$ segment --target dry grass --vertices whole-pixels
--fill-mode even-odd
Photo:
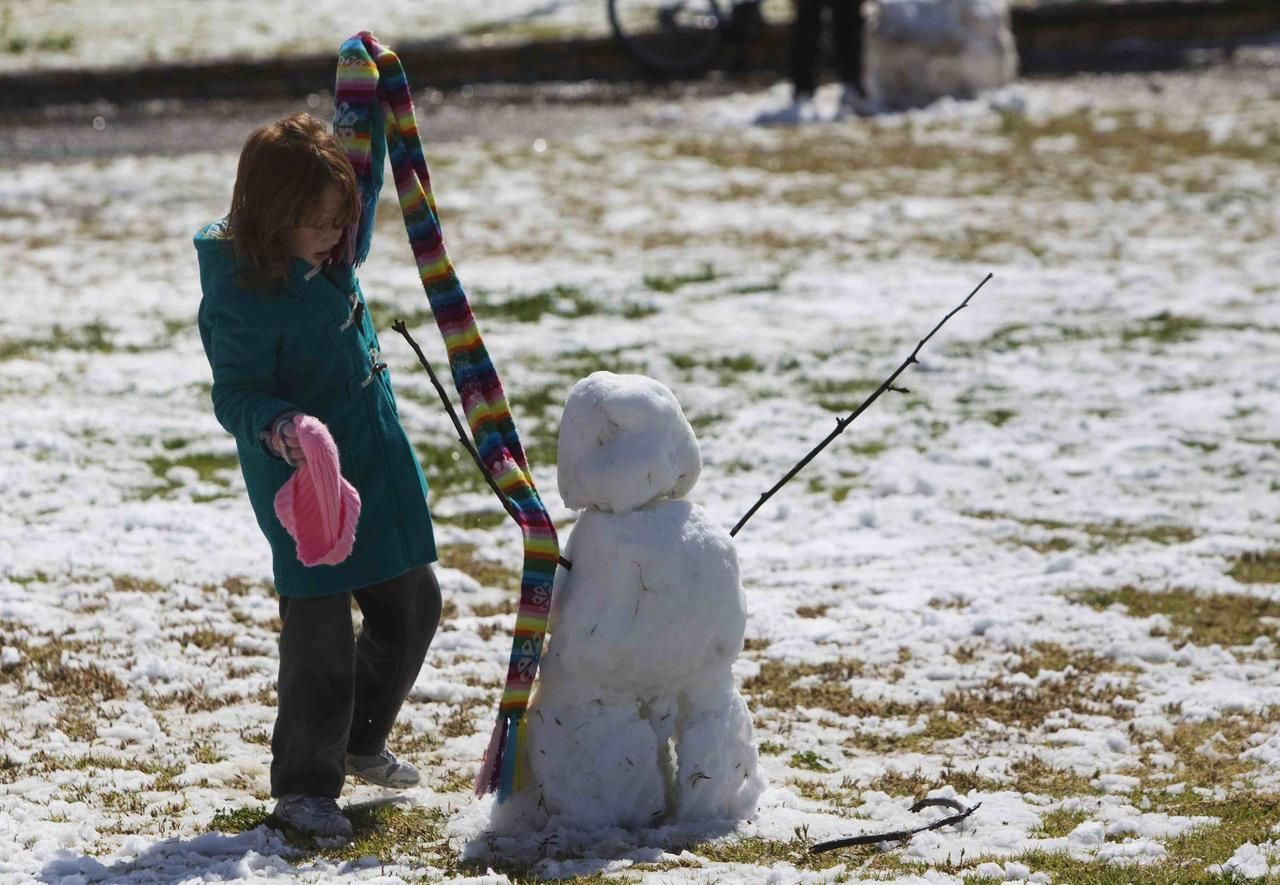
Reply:
[[[470,736],[480,730],[476,723],[472,707],[464,706],[456,706],[451,709],[450,715],[439,725],[439,735],[444,738],[450,738]]]
[[[45,634],[32,636],[23,625],[4,621],[0,626],[0,644],[14,648],[22,657],[18,663],[0,671],[0,683],[22,684],[30,677],[39,685],[41,693],[51,697],[79,699],[99,703],[103,701],[124,698],[127,694],[127,687],[117,676],[93,663],[82,659],[86,657],[100,657],[97,646],[86,641]]]
[[[456,543],[442,546],[439,552],[439,564],[444,567],[457,569],[467,574],[483,586],[503,588],[518,591],[520,579],[519,567],[506,564],[480,555],[476,545],[467,543]]]
[[[1146,591],[1129,585],[1116,590],[1093,590],[1080,594],[1076,600],[1099,610],[1118,604],[1123,606],[1131,617],[1144,618],[1159,614],[1168,618],[1176,632],[1175,639],[1199,645],[1219,644],[1225,647],[1247,645],[1262,635],[1280,638],[1273,619],[1280,618],[1280,602],[1242,594],[1202,594],[1191,589],[1181,588],[1162,591]]]
[[[940,708],[979,728],[988,721],[1012,728],[1031,730],[1041,727],[1050,717],[1066,713],[1087,716],[1101,715],[1121,719],[1131,718],[1132,712],[1126,707],[1116,707],[1115,701],[1122,698],[1132,700],[1134,689],[1128,685],[1101,684],[1094,674],[1067,671],[1062,680],[1048,681],[1032,687],[1022,685],[1002,677],[997,677],[976,688],[957,691],[946,695]]]
[[[878,716],[883,718],[914,715],[921,711],[920,705],[889,700],[874,700],[855,696],[846,684],[852,678],[862,675],[864,668],[862,662],[845,660],[819,665],[782,663],[775,661],[764,661],[759,673],[744,682],[743,689],[751,703],[784,711],[793,711],[799,708],[820,708],[841,716],[856,717]],[[803,679],[804,685],[797,685]]]
[[[1239,583],[1280,583],[1280,551],[1269,550],[1247,553],[1236,559],[1228,573]]]
[[[1085,523],[1073,524],[1045,518],[1023,517],[986,510],[966,512],[967,517],[984,520],[1010,520],[1038,531],[1042,534],[1058,532],[1066,533],[1045,537],[1017,538],[1017,542],[1042,552],[1063,550],[1081,547],[1091,552],[1123,546],[1143,541],[1164,545],[1188,543],[1196,537],[1195,531],[1183,526],[1168,524],[1138,525],[1116,521],[1108,523]]]
[[[518,609],[518,601],[515,597],[505,599],[497,603],[490,603],[478,602],[471,605],[471,615],[475,617],[490,617],[514,614]]]

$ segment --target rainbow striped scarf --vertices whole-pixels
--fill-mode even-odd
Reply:
[[[476,781],[477,796],[497,790],[499,802],[508,797],[517,784],[519,748],[524,733],[524,715],[542,651],[559,551],[555,528],[537,493],[500,380],[485,348],[474,317],[444,245],[405,72],[396,54],[363,31],[341,44],[337,65],[334,129],[354,168],[361,187],[362,214],[346,234],[347,262],[356,267],[368,254],[385,159],[389,155],[407,234],[430,306],[446,345],[452,376],[478,451],[498,485],[515,505],[525,545],[520,600],[506,683],[500,704],[498,718]]]

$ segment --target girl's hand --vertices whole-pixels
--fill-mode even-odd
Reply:
[[[296,467],[305,465],[306,461],[300,442],[293,415],[287,421],[283,423],[280,429],[280,434],[283,448],[287,454],[286,460]]]
[[[301,447],[294,420],[303,414],[298,411],[292,411],[283,414],[273,422],[267,434],[268,443],[272,451],[279,457],[291,466],[297,467],[306,464],[306,459]]]

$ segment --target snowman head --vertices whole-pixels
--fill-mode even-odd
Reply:
[[[611,512],[627,512],[659,499],[682,497],[693,487],[701,470],[701,458],[694,432],[673,393],[658,381],[641,375],[621,375],[601,370],[576,383],[566,401],[558,439],[558,484],[565,503],[574,510],[591,508]]]

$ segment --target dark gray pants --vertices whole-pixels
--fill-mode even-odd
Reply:
[[[300,794],[338,798],[345,778],[345,754],[370,755],[381,752],[401,707],[417,677],[440,618],[440,589],[430,566],[426,564],[390,580],[350,592],[310,598],[280,596],[279,607],[282,626],[279,642],[278,711],[272,740],[271,795]],[[364,618],[358,637],[354,635],[351,606],[353,596]]]
[[[863,26],[861,14],[861,0],[796,0],[796,17],[792,27],[790,63],[794,91],[798,94],[811,95],[817,86],[821,38],[823,7],[830,7],[833,43],[839,76],[844,83],[856,85],[862,91],[862,72],[861,43]]]

